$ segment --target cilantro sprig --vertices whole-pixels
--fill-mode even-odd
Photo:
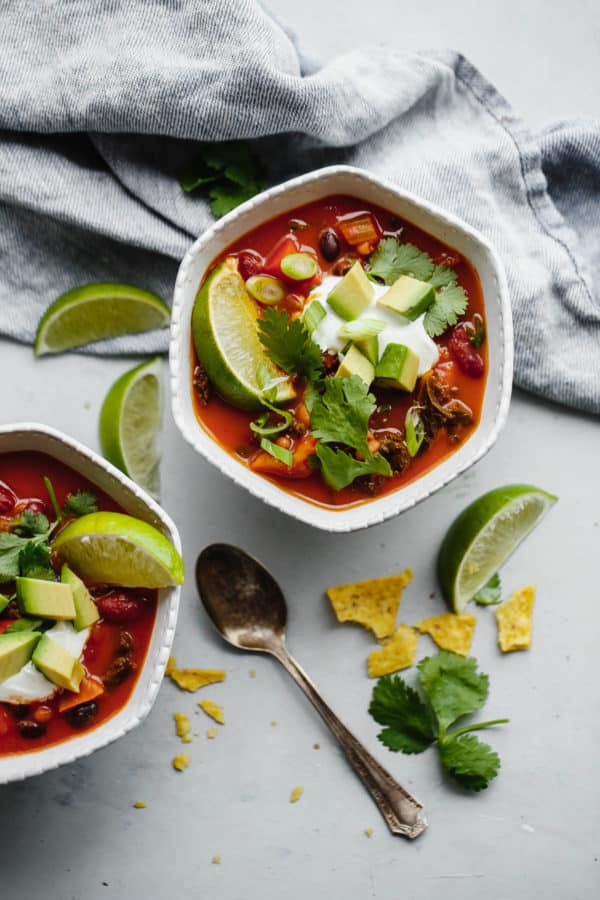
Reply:
[[[492,720],[449,730],[458,720],[477,711],[488,697],[489,679],[487,675],[478,671],[477,659],[442,651],[435,656],[423,659],[418,665],[421,693],[408,685],[400,676],[383,676],[374,687],[369,713],[383,727],[377,738],[391,750],[410,754],[419,753],[436,743],[442,765],[458,784],[470,791],[481,791],[497,776],[500,765],[498,754],[488,745],[480,741],[472,732],[508,722],[508,718]]]
[[[490,579],[475,595],[472,599],[480,606],[498,605],[501,601],[501,581],[498,573],[495,573]]]
[[[198,158],[186,173],[180,179],[181,188],[188,194],[200,188],[206,189],[210,200],[211,210],[216,217],[220,217],[260,192],[266,186],[259,160],[249,144],[245,141],[210,142],[201,146]]]
[[[265,350],[272,361],[287,373],[304,376],[309,382],[316,383],[323,377],[324,369],[320,348],[312,339],[310,333],[301,320],[290,318],[285,311],[271,307],[264,310],[263,316],[258,320],[259,338]]]

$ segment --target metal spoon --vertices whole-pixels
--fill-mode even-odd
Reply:
[[[197,559],[196,576],[199,593],[205,608],[214,625],[224,639],[239,649],[269,653],[281,663],[312,703],[339,742],[350,763],[365,785],[392,833],[414,839],[426,829],[427,823],[422,813],[422,805],[394,780],[342,723],[322,698],[309,678],[288,652],[285,641],[287,607],[282,591],[270,572],[255,559],[240,549],[226,544],[213,544],[203,550]]]

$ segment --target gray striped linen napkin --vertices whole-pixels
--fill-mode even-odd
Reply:
[[[561,123],[536,135],[529,131],[498,92],[468,61],[455,52],[407,53],[384,47],[356,50],[319,67],[306,65],[294,40],[255,0],[128,0],[97,5],[81,0],[58,4],[44,0],[5,0],[0,13],[0,334],[31,343],[41,311],[61,292],[85,282],[107,280],[133,282],[170,299],[177,264],[192,240],[213,221],[206,201],[183,193],[176,177],[197,152],[197,141],[254,138],[271,183],[325,164],[344,162],[363,167],[447,208],[486,234],[504,259],[516,323],[516,384],[545,397],[598,415],[600,408],[600,126],[584,122]],[[168,336],[164,332],[117,339],[92,346],[90,353],[139,353],[164,351]]]

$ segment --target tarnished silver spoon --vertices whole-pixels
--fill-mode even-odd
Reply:
[[[270,572],[255,559],[240,549],[226,544],[213,544],[203,550],[197,559],[196,574],[199,593],[207,613],[223,638],[239,649],[269,653],[281,663],[312,703],[339,742],[350,763],[365,785],[392,833],[414,839],[428,827],[420,803],[392,778],[345,726],[321,697],[313,683],[287,650],[285,639],[287,608],[282,591]]]

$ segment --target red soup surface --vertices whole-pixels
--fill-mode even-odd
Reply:
[[[286,293],[279,305],[292,319],[301,317],[311,289],[329,275],[341,275],[359,259],[368,273],[372,256],[382,239],[395,238],[401,245],[410,244],[430,255],[433,264],[452,270],[457,285],[465,291],[469,302],[462,314],[434,339],[440,356],[436,364],[417,381],[413,392],[378,387],[377,380],[369,387],[378,405],[369,422],[369,439],[375,453],[380,447],[392,465],[392,477],[361,477],[338,491],[327,484],[321,471],[301,459],[301,465],[292,467],[269,462],[249,426],[258,413],[241,410],[222,398],[212,385],[194,345],[191,350],[192,391],[197,420],[205,431],[240,463],[294,495],[321,506],[343,509],[402,488],[443,461],[473,434],[480,419],[488,367],[484,301],[478,275],[470,263],[450,247],[393,213],[349,196],[331,196],[290,211],[263,224],[236,241],[213,262],[210,272],[228,257],[236,257],[240,274],[244,279],[261,274],[276,274]],[[287,407],[294,415],[294,424],[277,442],[304,458],[311,426],[302,402],[305,382],[296,377],[297,398]],[[287,278],[279,266],[281,253],[305,252],[318,261],[317,274],[304,282]],[[415,456],[406,453],[406,414],[411,407],[422,411],[426,426],[426,438]],[[343,355],[323,353],[328,376],[334,374]],[[325,231],[333,232],[335,239],[322,237]],[[263,314],[263,308],[257,303],[257,318]]]
[[[85,695],[82,688],[81,696],[59,688],[51,698],[19,705],[0,701],[0,756],[40,750],[99,726],[121,710],[131,695],[147,654],[156,614],[157,591],[87,585],[101,612],[101,619],[93,624],[81,658],[93,699],[77,703]],[[59,505],[63,504],[68,495],[87,490],[93,492],[99,510],[122,511],[118,505],[84,478],[53,458],[37,452],[20,452],[0,455],[0,534],[12,531],[21,511],[25,508],[44,513],[52,522],[54,516],[43,478],[50,477]],[[0,613],[0,634],[16,622],[20,614],[14,601]],[[9,596],[14,593],[14,585],[0,584],[0,593]]]

